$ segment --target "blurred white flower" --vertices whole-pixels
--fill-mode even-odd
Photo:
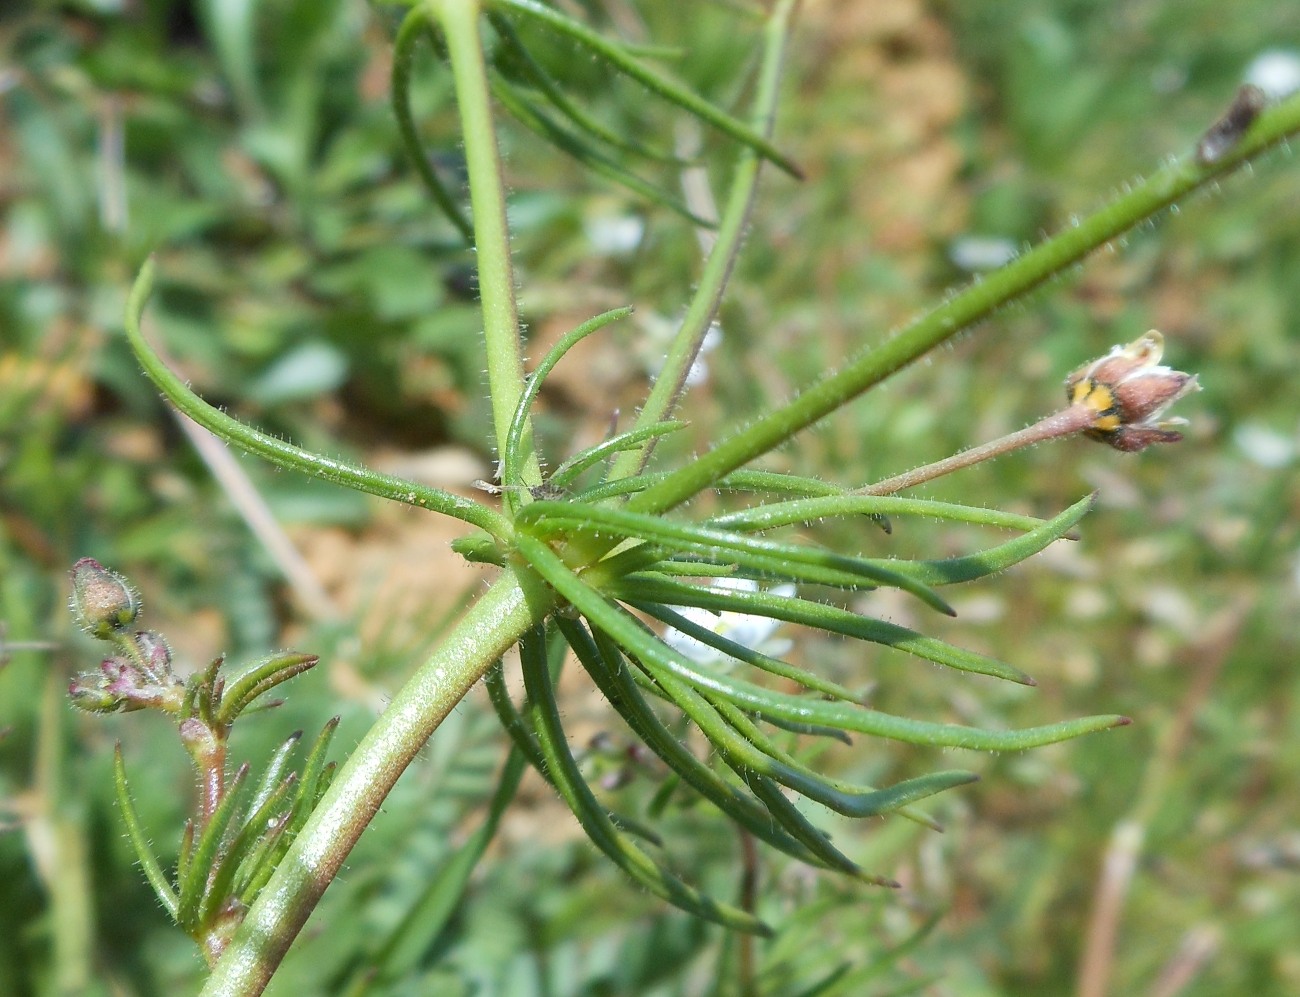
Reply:
[[[1300,90],[1300,53],[1289,49],[1269,49],[1259,54],[1248,66],[1244,75],[1244,82],[1258,86],[1269,98],[1280,99]]]
[[[955,266],[968,272],[980,272],[994,270],[1012,261],[1018,254],[1017,244],[1011,239],[1001,236],[975,235],[969,234],[955,238],[949,246],[948,255]]]
[[[773,635],[781,624],[779,620],[731,611],[716,612],[696,607],[671,607],[687,620],[720,636],[771,657],[779,657],[791,648],[792,642],[786,639],[773,639]],[[667,627],[662,638],[671,647],[694,662],[728,669],[736,663],[735,659],[673,627]],[[752,579],[720,578],[711,582],[712,589],[745,592],[758,592],[758,583]],[[768,590],[768,594],[790,597],[796,592],[794,584],[783,584]]]
[[[584,217],[583,226],[584,233],[596,252],[608,256],[623,256],[634,252],[640,245],[645,233],[645,224],[643,219],[635,215],[600,213]]]
[[[644,340],[647,369],[651,376],[657,378],[662,368],[666,353],[679,327],[679,323],[656,313],[638,313],[638,321],[646,335]],[[720,326],[715,321],[706,332],[697,355],[686,375],[685,381],[686,387],[696,387],[707,381],[710,372],[705,358],[721,344],[724,335]]]
[[[1266,469],[1279,469],[1287,466],[1295,460],[1297,452],[1297,442],[1295,437],[1286,435],[1266,426],[1256,423],[1247,423],[1237,427],[1233,434],[1233,440],[1236,445],[1249,460]]]

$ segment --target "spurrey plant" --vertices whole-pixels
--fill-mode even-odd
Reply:
[[[1196,378],[1161,365],[1161,334],[1152,331],[1069,374],[1061,407],[1027,429],[877,484],[810,479],[750,466],[808,427],[1133,227],[1300,131],[1300,101],[1238,100],[1197,146],[1171,158],[1097,211],[959,292],[811,384],[794,398],[675,467],[656,461],[657,444],[684,428],[674,413],[732,272],[764,165],[798,178],[797,158],[771,135],[781,70],[797,2],[774,0],[765,12],[748,113],[739,117],[700,98],[659,67],[658,53],[610,38],[540,0],[415,0],[396,31],[392,84],[393,108],[413,163],[435,202],[474,250],[498,477],[472,499],[305,450],[244,424],[198,397],[150,346],[141,328],[156,265],[146,262],[129,297],[126,331],[145,373],[178,409],[231,444],[303,474],[464,521],[476,531],[454,545],[466,559],[498,566],[495,579],[400,690],[336,773],[324,763],[330,723],[294,780],[287,772],[292,740],[270,760],[256,787],[242,768],[229,777],[224,753],[231,723],[264,691],[315,663],[309,655],[275,654],[224,681],[217,662],[186,682],[174,675],[163,638],[134,628],[139,601],[124,580],[90,560],[74,568],[75,610],[86,629],[115,647],[100,669],[73,682],[73,703],[90,710],[158,709],[173,717],[201,778],[196,815],[183,830],[180,867],[169,876],[153,857],[128,799],[124,764],[116,767],[123,812],[146,873],[170,914],[200,942],[213,967],[205,994],[260,993],[394,782],[456,704],[482,680],[513,746],[491,809],[495,821],[527,765],[535,767],[571,809],[594,844],[642,888],[699,917],[751,935],[769,931],[753,911],[716,900],[667,871],[640,843],[656,834],[634,818],[609,812],[576,763],[556,704],[556,679],[568,660],[576,660],[632,730],[681,783],[763,843],[812,866],[888,887],[890,878],[845,856],[793,796],[853,818],[888,814],[930,825],[920,801],[976,778],[965,770],[936,771],[889,786],[851,784],[818,771],[792,753],[782,732],[843,739],[855,733],[922,745],[990,751],[1022,750],[1126,724],[1121,715],[1092,716],[1018,730],[986,729],[889,714],[863,705],[862,693],[781,657],[783,650],[762,640],[780,622],[877,645],[952,669],[1032,686],[1019,667],[906,627],[861,615],[818,593],[894,588],[935,614],[952,614],[942,587],[996,573],[1072,534],[1092,504],[1088,495],[1049,519],[899,496],[908,487],[1032,443],[1080,433],[1127,453],[1180,438],[1164,410],[1196,387]],[[503,111],[594,171],[712,230],[707,257],[658,377],[635,416],[594,447],[567,456],[538,453],[529,415],[543,382],[576,344],[627,317],[628,307],[597,315],[562,337],[526,376],[495,120]],[[598,61],[735,145],[734,164],[716,221],[641,178],[625,164],[654,151],[596,121],[530,50],[527,39],[550,35]],[[911,516],[984,525],[1014,534],[982,550],[937,560],[905,560],[841,554],[789,529],[833,517],[861,523],[865,532]],[[416,58],[444,62],[453,82],[468,181],[468,208],[444,184],[421,148],[409,97]],[[701,519],[684,508],[709,492],[729,492],[728,510]],[[517,649],[526,698],[513,700],[499,664]],[[690,749],[673,730],[683,716],[708,743],[707,755]]]

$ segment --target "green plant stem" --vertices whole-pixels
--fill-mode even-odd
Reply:
[[[682,395],[690,368],[715,317],[741,247],[754,200],[764,155],[758,150],[746,148],[740,152],[727,201],[715,235],[716,239],[680,328],[634,426],[641,428],[667,420]],[[765,138],[770,135],[779,93],[779,81],[796,0],[781,0],[774,7],[765,27],[764,47],[754,105],[753,128]],[[644,447],[624,453],[615,461],[607,480],[617,480],[637,474],[643,469],[656,440],[648,441]]]
[[[401,689],[340,770],[247,915],[201,993],[205,997],[249,997],[260,994],[332,878],[402,772],[445,717],[497,659],[549,608],[550,595],[530,590],[527,601],[521,584],[508,571],[467,613],[430,658]]]
[[[1261,153],[1300,132],[1300,94],[1265,110],[1231,150],[1212,163],[1203,163],[1191,152],[1167,163],[1096,212],[979,281],[917,319],[875,348],[813,385],[788,404],[761,419],[631,499],[628,508],[643,512],[662,512],[689,500],[730,472],[769,451],[954,336],[989,317],[995,311],[1065,271],[1086,256],[1196,190],[1210,184]]]
[[[473,228],[437,174],[425,153],[412,113],[410,102],[410,88],[415,46],[421,36],[429,32],[429,12],[422,7],[416,7],[409,11],[399,28],[394,44],[393,67],[391,77],[391,105],[398,128],[412,164],[430,194],[451,223],[469,243],[473,238]]]
[[[1049,440],[1078,433],[1095,424],[1097,412],[1085,405],[1077,404],[1052,414],[1023,429],[932,463],[921,466],[853,491],[849,494],[868,496],[886,496],[1025,447]]]
[[[480,300],[483,318],[488,382],[498,454],[505,455],[510,428],[524,384],[519,322],[500,162],[491,108],[489,85],[480,32],[480,0],[426,0],[427,10],[443,30],[454,79],[468,173]],[[534,485],[541,483],[540,467],[532,447],[532,432],[527,427],[522,435],[520,464],[525,484]]]

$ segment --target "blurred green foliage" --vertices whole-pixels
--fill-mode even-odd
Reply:
[[[188,808],[190,773],[156,724],[71,716],[62,689],[95,653],[65,613],[66,567],[87,553],[130,573],[190,659],[297,643],[327,663],[234,744],[237,757],[262,758],[289,732],[342,711],[344,750],[365,730],[371,703],[324,680],[331,654],[387,688],[418,658],[416,640],[353,639],[349,619],[303,628],[277,574],[137,369],[120,332],[125,286],[146,252],[161,253],[163,282],[155,303],[168,352],[208,399],[325,452],[467,446],[488,459],[471,257],[403,160],[386,93],[393,11],[348,0],[17,2],[0,12],[0,613],[9,641],[56,641],[57,652],[16,651],[1,675],[0,994],[172,994],[196,989],[201,961],[153,902],[123,838],[111,795],[111,742],[123,738],[144,826],[174,829]],[[1297,417],[1300,234],[1293,153],[1286,151],[1128,241],[812,431],[782,458],[799,473],[866,482],[1022,425],[1058,403],[1061,377],[1080,362],[1155,325],[1166,331],[1173,365],[1202,374],[1187,443],[1133,459],[1078,441],[1014,457],[930,486],[925,494],[1048,513],[1096,486],[1103,493],[1078,542],[967,594],[945,637],[1023,665],[1042,683],[1032,694],[871,661],[881,708],[1005,725],[1102,710],[1133,714],[1134,728],[1020,757],[960,759],[987,781],[944,802],[944,837],[901,823],[823,822],[849,854],[906,882],[902,897],[843,884],[762,855],[760,912],[783,929],[759,954],[762,994],[893,993],[943,974],[924,992],[964,996],[1073,993],[1105,851],[1119,822],[1137,819],[1148,831],[1115,946],[1112,993],[1149,993],[1197,931],[1218,943],[1180,994],[1300,992],[1300,802],[1293,791],[1300,752]],[[1300,16],[1287,4],[1160,0],[1116,6],[1053,0],[1037,4],[899,3],[873,18],[852,2],[807,4],[778,138],[810,171],[803,186],[772,173],[727,305],[710,385],[688,405],[696,440],[767,407],[965,278],[951,250],[968,235],[1024,242],[1068,224],[1126,178],[1193,143],[1264,48],[1300,49]],[[479,820],[504,749],[482,701],[455,713],[366,836],[273,987],[280,994],[735,994],[737,942],[633,892],[574,835],[534,833],[565,820],[540,791],[526,792],[449,923],[425,937],[408,921],[438,867]],[[626,303],[670,317],[687,297],[699,255],[694,234],[675,215],[586,176],[522,129],[503,131],[524,304],[539,335],[550,318]],[[731,103],[754,41],[727,5],[700,5],[688,27],[673,4],[582,4],[598,27],[682,48],[670,69],[710,99]],[[611,128],[672,148],[673,122],[637,93],[538,35],[528,42]],[[374,509],[352,494],[244,465],[273,511],[302,531],[341,529],[372,538]],[[740,875],[734,833],[706,813],[669,806],[663,819],[690,876],[724,897]],[[460,170],[447,80],[428,55],[416,61],[413,98],[433,167],[456,190]],[[573,392],[553,399],[542,433],[557,455],[617,403]],[[841,549],[907,553],[960,548],[960,530],[909,528],[905,535],[844,534]],[[821,761],[866,782],[928,763],[899,748],[868,755],[838,746]],[[655,804],[660,773],[636,767],[610,804],[632,814]],[[838,679],[863,674],[838,643],[808,641],[799,652]],[[645,226],[636,248],[621,252],[592,237],[601,224],[631,219]],[[948,916],[896,964],[886,955],[942,909]],[[618,749],[589,751],[587,764],[624,768]],[[718,148],[704,135],[704,161],[719,170]]]

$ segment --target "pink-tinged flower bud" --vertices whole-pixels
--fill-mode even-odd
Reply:
[[[1137,452],[1154,443],[1178,442],[1183,436],[1171,427],[1186,423],[1181,419],[1159,421],[1161,416],[1175,401],[1200,388],[1196,376],[1159,364],[1163,351],[1163,336],[1157,330],[1152,330],[1126,346],[1114,346],[1109,353],[1074,372],[1066,381],[1067,397],[1071,404],[1087,407],[1094,413],[1091,425],[1083,431],[1086,435],[1125,452]]]
[[[72,706],[93,713],[112,713],[120,709],[123,704],[122,699],[105,688],[97,674],[80,675],[70,681],[68,691]]]
[[[73,591],[72,596],[72,610],[83,628],[95,638],[105,639],[129,626],[136,618],[141,607],[138,596],[120,575],[105,568],[92,558],[84,558],[75,563],[72,570]]]
[[[143,631],[135,633],[135,644],[139,654],[139,660],[146,674],[152,681],[161,683],[169,681],[175,681],[171,666],[172,657],[170,648],[162,634],[155,631]]]

